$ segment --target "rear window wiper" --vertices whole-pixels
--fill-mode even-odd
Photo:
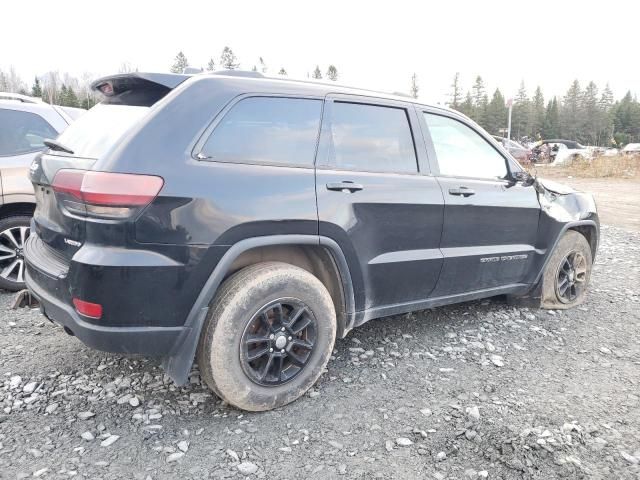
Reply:
[[[70,154],[74,154],[74,152],[70,149],[59,142],[55,140],[49,139],[45,139],[43,142],[45,146],[46,146],[52,150],[57,151],[61,151]]]

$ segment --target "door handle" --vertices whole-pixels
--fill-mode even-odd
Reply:
[[[352,181],[344,181],[342,182],[327,183],[326,186],[327,190],[336,191],[349,192],[353,193],[364,189],[363,185],[351,182]]]
[[[467,187],[462,186],[458,188],[453,188],[449,189],[449,194],[452,195],[467,197],[475,194],[474,190]]]

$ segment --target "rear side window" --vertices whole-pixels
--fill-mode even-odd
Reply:
[[[205,144],[200,155],[212,160],[241,163],[282,165],[312,167],[314,161],[321,116],[322,100],[272,97],[250,97],[242,100],[232,107],[216,127]]]
[[[75,156],[80,157],[96,159],[100,158],[112,148],[116,146],[123,135],[135,125],[143,117],[149,112],[150,108],[141,106],[99,104],[92,108],[69,126],[58,138],[59,142],[73,151]]]
[[[47,138],[53,139],[58,136],[57,131],[45,120],[40,116],[34,113],[7,109],[0,109],[0,156],[18,155],[41,150],[44,148],[43,140]]]
[[[414,145],[406,110],[400,108],[341,102],[334,102],[332,109],[331,128],[331,144],[329,154],[329,165],[339,169],[379,172],[417,173],[417,163]]]
[[[461,122],[451,118],[439,115],[425,113],[424,115],[433,143],[441,175],[463,177],[488,178],[493,179],[507,177],[507,170],[505,158],[475,131]]]

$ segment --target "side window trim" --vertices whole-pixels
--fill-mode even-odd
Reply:
[[[391,100],[387,100],[376,97],[365,97],[357,95],[339,94],[334,94],[330,93],[326,95],[323,116],[315,165],[317,169],[325,170],[346,171],[344,172],[357,171],[371,173],[406,175],[420,175],[422,172],[422,167],[423,163],[421,159],[420,145],[416,136],[416,130],[420,128],[420,125],[415,123],[415,117],[412,119],[413,104],[404,103]],[[416,163],[416,171],[411,172],[386,171],[355,169],[351,169],[332,165],[329,157],[333,140],[332,133],[333,107],[335,103],[347,103],[385,108],[394,108],[404,110],[405,113],[413,147],[414,156]]]
[[[202,132],[195,142],[190,154],[191,158],[198,162],[203,162],[252,165],[311,169],[315,168],[315,163],[322,130],[322,126],[324,122],[326,98],[315,95],[303,95],[276,93],[253,92],[241,94],[234,97],[218,112],[214,116]],[[203,153],[203,149],[211,136],[218,126],[232,109],[239,103],[246,99],[252,98],[272,98],[316,100],[320,102],[320,114],[319,127],[315,144],[315,149],[313,157],[313,163],[309,165],[298,165],[278,163],[261,163],[243,162],[206,158]]]
[[[463,119],[454,115],[450,115],[445,111],[427,108],[423,107],[419,107],[420,113],[420,121],[424,131],[425,141],[427,145],[427,150],[430,159],[434,159],[431,165],[433,175],[438,177],[447,178],[456,178],[477,180],[490,181],[498,183],[511,183],[512,171],[512,165],[508,158],[489,141],[484,134]],[[479,136],[504,160],[507,173],[507,178],[495,178],[467,176],[441,174],[439,162],[431,134],[425,118],[424,114],[436,115],[457,121],[470,129]]]

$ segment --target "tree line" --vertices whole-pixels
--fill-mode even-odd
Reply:
[[[640,142],[640,101],[629,91],[621,98],[616,100],[608,84],[601,90],[594,82],[590,82],[583,88],[578,80],[574,80],[564,96],[554,96],[547,99],[539,85],[530,96],[523,81],[513,101],[512,118],[512,138],[533,140],[540,139],[563,138],[591,145],[606,146],[620,146],[632,142]],[[76,77],[53,71],[35,77],[31,86],[27,85],[13,68],[6,71],[0,70],[0,92],[16,92],[43,99],[47,103],[88,109],[100,101],[100,95],[89,88],[95,76],[89,73]],[[448,106],[469,116],[492,134],[504,136],[507,126],[508,110],[505,97],[498,87],[489,98],[483,78],[478,75],[470,89],[464,90],[458,73],[456,72],[448,96]],[[212,71],[223,69],[235,70],[241,66],[231,47],[225,46],[217,60],[212,56],[203,70]],[[337,81],[338,69],[330,64],[324,72],[317,64],[308,74],[309,78]],[[191,65],[182,50],[174,58],[169,70],[173,72],[180,72]],[[269,69],[263,57],[259,57],[251,70],[268,73]],[[416,73],[411,76],[409,89],[412,96],[417,98],[419,89]],[[122,62],[118,73],[137,71],[137,67]],[[277,74],[286,76],[288,71],[283,67],[279,67]]]
[[[240,63],[233,51],[229,46],[225,46],[222,51],[217,61],[214,57],[210,58],[205,68],[199,67],[203,71],[215,71],[219,68],[230,70],[234,70],[240,68]],[[171,73],[182,73],[184,69],[192,66],[183,51],[180,51],[175,57],[170,69]],[[268,69],[267,65],[263,57],[259,57],[258,62],[253,64],[251,71],[256,72],[267,73]],[[338,71],[335,65],[332,64],[327,67],[325,74],[327,79],[334,81],[338,80]],[[318,64],[311,73],[307,72],[307,76],[314,79],[323,79],[323,73]],[[282,76],[289,75],[284,67],[280,67],[277,73]]]
[[[538,86],[530,96],[523,80],[516,95],[513,99],[511,130],[511,138],[532,140],[560,138],[577,141],[584,144],[602,146],[620,146],[632,142],[640,142],[640,101],[629,91],[620,99],[616,100],[608,84],[601,91],[592,80],[583,89],[578,80],[574,80],[563,97],[554,96],[546,101],[542,89]],[[477,76],[470,89],[464,95],[459,73],[455,73],[449,94],[448,106],[467,115],[492,134],[505,136],[508,122],[508,109],[504,94],[497,87],[489,99],[482,76]]]

